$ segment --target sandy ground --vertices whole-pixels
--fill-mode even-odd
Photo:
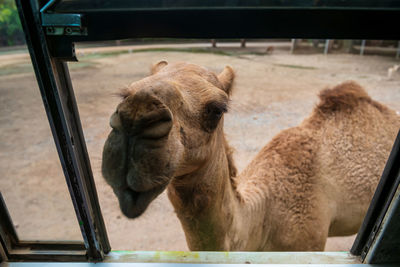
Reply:
[[[160,60],[175,61],[187,61],[205,66],[218,73],[226,64],[236,69],[237,77],[230,110],[225,119],[225,130],[231,145],[236,149],[235,158],[239,170],[243,169],[262,146],[281,130],[299,124],[310,112],[317,101],[317,95],[320,90],[347,80],[355,80],[365,87],[371,96],[396,110],[400,110],[400,74],[396,73],[391,79],[387,79],[387,69],[397,63],[394,59],[388,57],[335,54],[326,56],[318,54],[308,55],[291,55],[286,51],[275,51],[270,55],[243,54],[228,56],[224,55],[174,52],[151,52],[129,53],[106,57],[96,56],[84,58],[80,63],[71,63],[71,74],[101,206],[112,248],[116,250],[188,250],[183,232],[165,193],[155,200],[143,216],[134,220],[127,219],[120,212],[117,200],[109,186],[104,182],[100,172],[102,147],[110,129],[108,125],[109,116],[120,100],[112,95],[119,89],[147,75],[151,64]],[[0,190],[4,197],[21,239],[81,240],[79,229],[51,135],[34,75],[30,69],[28,58],[20,55],[14,58],[8,55],[7,62],[0,60],[0,137]],[[326,250],[348,250],[355,239],[351,237],[329,238]]]

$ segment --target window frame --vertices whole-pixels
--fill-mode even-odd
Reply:
[[[83,242],[25,242],[19,240],[3,199],[0,194],[0,258],[9,261],[93,261],[112,260],[117,257],[112,253],[107,256],[111,249],[100,208],[81,123],[67,64],[68,61],[77,61],[74,46],[75,42],[110,40],[144,37],[195,38],[299,38],[348,39],[400,39],[400,28],[390,27],[389,31],[381,30],[389,25],[396,25],[400,16],[400,7],[371,9],[365,8],[302,7],[222,8],[146,9],[114,10],[93,12],[59,13],[50,11],[61,0],[16,0],[17,6],[48,119],[70,194],[83,237]],[[398,222],[400,201],[398,195],[399,187],[400,135],[398,135],[392,151],[364,221],[351,250],[352,255],[360,257],[361,261],[369,263],[387,263],[400,261],[391,248],[387,237],[400,230],[389,227]],[[207,27],[195,19],[207,17]],[[291,19],[281,20],[283,16]]]

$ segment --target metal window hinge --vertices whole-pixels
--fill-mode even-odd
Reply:
[[[73,14],[57,13],[53,13],[50,8],[60,0],[51,0],[40,9],[42,25],[47,35],[87,35],[87,28],[83,24],[83,14]]]
[[[80,14],[69,14],[51,13],[47,13],[41,12],[42,26],[44,27],[46,35],[87,35],[87,28],[83,26],[82,20],[84,15]]]

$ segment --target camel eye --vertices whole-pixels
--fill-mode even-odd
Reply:
[[[204,127],[206,131],[210,132],[216,128],[222,116],[227,110],[226,103],[212,102],[208,103],[205,107],[204,116]]]
[[[211,109],[207,111],[208,115],[210,118],[211,119],[217,119],[221,117],[223,113],[223,110],[222,109],[214,108],[216,109]]]
[[[206,105],[206,114],[209,120],[210,119],[220,119],[222,116],[227,110],[226,105],[215,102],[213,102]]]

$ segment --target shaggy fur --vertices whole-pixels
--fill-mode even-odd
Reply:
[[[169,64],[164,61],[153,66],[152,75],[135,83],[122,92],[123,100],[112,117],[110,123],[113,129],[104,147],[102,172],[106,180],[113,188],[125,215],[134,218],[141,215],[152,200],[167,187],[169,197],[182,224],[189,247],[193,250],[235,250],[256,251],[323,250],[328,236],[338,236],[356,233],[366,212],[400,124],[399,118],[394,111],[371,99],[359,85],[349,81],[320,93],[320,102],[314,109],[309,117],[298,126],[282,131],[265,146],[242,173],[238,176],[232,157],[232,152],[223,133],[223,114],[226,110],[234,78],[233,70],[228,66],[218,75],[198,66],[184,63]]]

